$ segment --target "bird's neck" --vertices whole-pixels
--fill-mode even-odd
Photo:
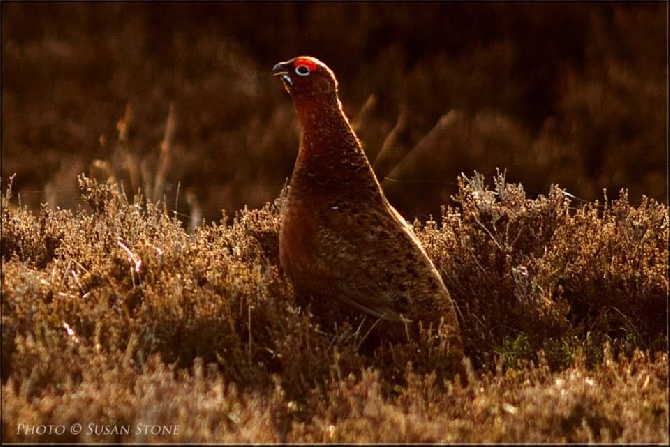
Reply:
[[[336,103],[329,106],[306,104],[296,107],[301,127],[301,136],[300,147],[294,173],[298,182],[315,182],[326,188],[337,190],[351,184],[381,194],[381,190],[370,165],[355,134],[344,113],[338,99]]]

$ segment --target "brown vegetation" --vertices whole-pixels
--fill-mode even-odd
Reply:
[[[231,223],[205,225],[189,235],[178,221],[139,196],[129,202],[116,185],[80,177],[84,205],[78,211],[41,209],[39,215],[12,205],[11,191],[4,194],[2,208],[2,359],[4,440],[77,441],[151,441],[160,437],[134,434],[137,423],[179,425],[181,432],[160,438],[168,441],[604,441],[667,442],[667,275],[668,209],[649,198],[639,208],[628,205],[625,193],[604,207],[594,202],[574,208],[558,186],[546,197],[527,199],[520,186],[508,184],[499,175],[490,191],[479,174],[460,180],[459,209],[445,208],[441,223],[414,224],[417,236],[423,241],[459,308],[466,353],[471,357],[467,385],[443,378],[446,347],[439,334],[424,333],[419,341],[366,343],[355,317],[320,327],[307,309],[299,309],[278,264],[278,223],[281,198],[259,210],[242,210]],[[17,429],[18,424],[50,424],[70,427],[75,423],[133,427],[133,433],[29,436]]]
[[[171,108],[174,116],[173,136],[163,189],[146,196],[163,200],[169,208],[190,216],[185,190],[189,189],[206,221],[219,220],[222,207],[230,216],[245,205],[256,208],[273,199],[291,173],[297,149],[297,123],[282,88],[271,77],[272,65],[300,54],[316,55],[338,74],[341,98],[348,116],[353,117],[370,160],[374,161],[389,133],[403,117],[384,158],[396,161],[411,153],[383,185],[390,202],[407,218],[434,216],[457,190],[456,175],[476,170],[488,176],[505,167],[509,180],[522,183],[531,194],[546,193],[553,182],[586,201],[602,198],[602,190],[629,189],[631,203],[639,204],[642,194],[660,201],[666,198],[666,3],[626,4],[435,3],[378,5],[373,2],[298,4],[294,3],[202,4],[2,2],[2,179],[17,173],[14,189],[34,211],[45,201],[51,206],[72,207],[78,202],[76,175],[82,172],[107,179],[92,161],[107,162],[130,195],[146,184],[143,175],[160,171],[159,148]],[[438,125],[451,112],[451,125]],[[124,136],[116,127],[121,118]]]
[[[668,211],[666,195],[667,4],[432,4],[316,3],[199,4],[2,2],[2,442],[303,442],[668,442]],[[444,375],[445,341],[441,334],[425,327],[417,340],[386,340],[363,331],[363,314],[352,312],[326,326],[299,305],[279,265],[277,232],[283,196],[277,198],[295,161],[298,129],[284,91],[271,76],[272,64],[299,54],[316,54],[338,73],[343,103],[377,171],[388,177],[382,184],[389,201],[414,222],[414,229],[455,300],[468,363],[466,382]],[[136,433],[148,423],[167,427],[171,434]]]

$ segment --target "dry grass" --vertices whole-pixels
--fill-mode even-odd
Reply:
[[[637,208],[628,204],[625,193],[605,206],[589,203],[573,208],[564,192],[555,186],[548,197],[526,198],[520,185],[508,184],[500,174],[490,190],[479,174],[460,178],[459,208],[444,209],[442,223],[414,224],[459,306],[466,350],[472,360],[466,383],[441,375],[445,347],[429,335],[411,343],[379,339],[362,347],[356,317],[322,328],[307,310],[296,308],[293,293],[278,266],[277,235],[281,198],[259,210],[243,210],[229,223],[205,225],[189,235],[178,221],[139,196],[130,202],[116,185],[79,177],[83,203],[76,212],[43,208],[37,215],[16,205],[9,188],[2,202],[2,324],[3,436],[5,441],[66,441],[275,442],[284,441],[519,442],[560,441],[667,442],[667,207],[649,199]],[[179,428],[168,435],[137,434],[137,423]],[[28,426],[67,426],[67,434],[25,432]],[[77,437],[69,431],[76,422],[84,425]]]

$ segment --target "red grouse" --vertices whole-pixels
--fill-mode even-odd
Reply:
[[[338,83],[332,71],[323,62],[311,57],[302,56],[275,65],[272,72],[281,79],[292,98],[301,128],[299,151],[282,212],[279,241],[281,264],[297,293],[317,297],[322,300],[340,300],[382,319],[399,322],[446,323],[446,329],[452,337],[454,350],[462,350],[455,308],[448,292],[435,267],[405,221],[387,201],[357,137],[342,109],[338,96]]]

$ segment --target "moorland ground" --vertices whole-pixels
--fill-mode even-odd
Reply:
[[[668,292],[667,121],[667,4],[421,4],[248,4],[2,3],[2,440],[18,442],[223,442],[244,441],[267,442],[668,442],[667,305]],[[467,377],[453,378],[441,367],[446,347],[431,327],[419,339],[390,343],[358,313],[343,311],[343,319],[326,324],[298,304],[278,264],[277,239],[282,190],[295,159],[298,131],[290,100],[269,70],[274,63],[299,54],[314,54],[337,72],[343,101],[390,200],[411,223],[457,303],[468,361]]]

